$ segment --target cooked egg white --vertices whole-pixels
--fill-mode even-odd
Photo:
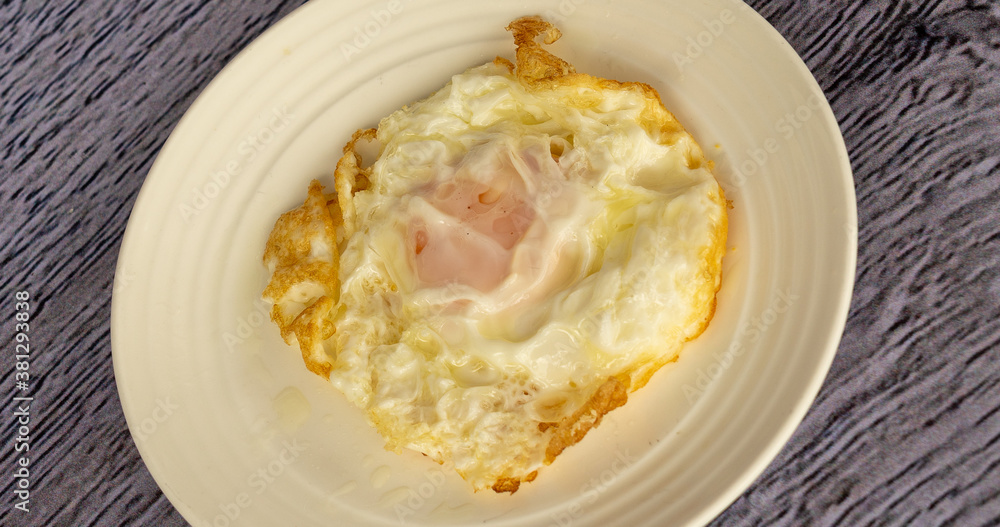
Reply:
[[[359,227],[346,242],[340,266],[342,312],[336,317],[337,361],[329,379],[354,403],[368,411],[393,448],[411,448],[443,462],[449,460],[478,488],[487,487],[507,472],[524,473],[542,465],[547,437],[539,434],[538,422],[557,422],[581,406],[603,380],[634,365],[677,353],[681,343],[701,330],[696,312],[703,307],[701,255],[719,224],[718,186],[708,167],[688,168],[688,151],[696,147],[686,137],[669,146],[660,145],[636,123],[646,101],[632,93],[615,92],[596,108],[581,110],[527,91],[503,64],[488,64],[459,75],[432,97],[383,119],[377,131],[382,153],[371,169],[371,187],[353,195]]]

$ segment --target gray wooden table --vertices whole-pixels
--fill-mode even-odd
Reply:
[[[795,435],[755,484],[716,520],[714,525],[1000,525],[1000,219],[1000,3],[975,0],[910,2],[846,0],[832,3],[752,0],[751,5],[765,16],[803,57],[825,91],[843,130],[855,173],[860,230],[857,282],[844,339],[820,395]],[[3,332],[0,480],[0,524],[48,526],[121,525],[185,525],[146,470],[126,427],[113,377],[109,322],[115,263],[130,210],[157,151],[194,98],[239,50],[302,2],[298,0],[258,0],[251,5],[193,0],[121,2],[96,0],[32,2],[14,0],[0,3],[0,202],[4,214],[0,226],[0,310]],[[14,509],[17,395],[32,395],[30,513]],[[29,291],[31,350],[29,391],[17,391],[15,380],[16,291]]]

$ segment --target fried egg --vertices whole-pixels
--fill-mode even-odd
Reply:
[[[612,81],[574,72],[573,67],[542,48],[560,37],[558,30],[537,16],[511,22],[516,47],[516,65],[502,58],[456,75],[435,94],[383,118],[376,129],[358,131],[345,148],[329,190],[314,180],[304,205],[281,216],[270,236],[263,260],[272,276],[263,298],[273,303],[272,316],[288,344],[299,346],[308,369],[327,379],[365,414],[392,450],[411,449],[454,467],[474,488],[513,493],[619,406],[657,370],[677,358],[683,344],[703,332],[714,312],[727,230],[726,199],[698,145],[662,104],[656,92],[646,84]],[[361,144],[375,144],[378,156],[363,160]]]

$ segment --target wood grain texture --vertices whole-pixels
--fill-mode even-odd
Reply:
[[[786,447],[749,490],[712,525],[998,525],[1000,517],[1000,219],[1000,3],[977,1],[750,1],[805,59],[825,92],[841,125],[855,172],[860,224],[857,281],[846,332],[830,373],[813,407]],[[0,203],[4,214],[0,226],[0,306],[12,314],[15,290],[32,293],[33,494],[30,514],[12,511],[12,355],[2,355],[3,453],[0,457],[0,525],[186,525],[145,469],[127,429],[114,383],[108,322],[117,251],[134,199],[160,146],[195,97],[238,51],[302,2],[269,0],[227,5],[190,0],[125,2],[88,0],[0,3]],[[13,316],[2,316],[4,341],[13,333]]]

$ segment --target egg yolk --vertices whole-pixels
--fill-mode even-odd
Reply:
[[[439,286],[458,282],[487,293],[496,288],[509,274],[514,251],[535,219],[535,210],[528,197],[524,177],[513,164],[512,153],[499,152],[488,162],[464,163],[452,178],[421,190],[418,195],[443,214],[436,219],[415,217],[410,224],[408,242],[416,275],[424,285]],[[538,163],[520,163],[529,170]]]

